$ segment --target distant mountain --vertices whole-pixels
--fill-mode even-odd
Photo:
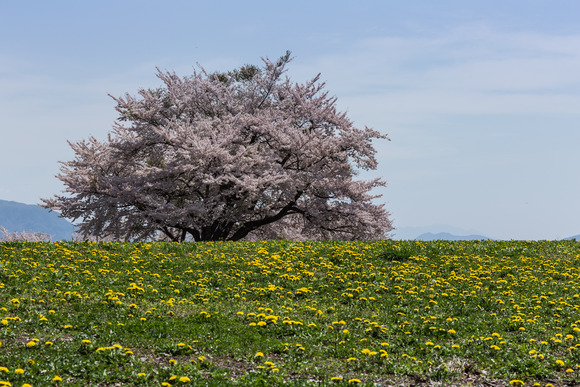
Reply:
[[[57,213],[51,212],[37,205],[32,205],[11,201],[0,200],[0,225],[11,232],[21,232],[25,231],[45,233],[52,237],[53,241],[72,239],[74,227],[71,223],[64,219],[59,217]]]
[[[420,235],[428,233],[436,234],[441,233],[446,233],[454,235],[481,235],[480,231],[473,229],[469,229],[457,227],[445,224],[433,224],[428,226],[402,227],[398,227],[392,232],[393,236],[393,239],[400,240],[410,240],[417,239]]]
[[[425,233],[420,235],[415,238],[415,240],[427,241],[440,240],[454,241],[465,240],[492,240],[486,236],[478,235],[474,235],[476,234],[470,235],[460,236],[444,232],[435,234],[431,233]]]
[[[562,239],[564,240],[574,240],[572,239],[579,241],[580,241],[580,234],[578,235],[573,236],[566,238]]]

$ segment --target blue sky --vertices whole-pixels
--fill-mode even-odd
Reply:
[[[376,142],[379,169],[362,177],[382,176],[389,186],[379,192],[402,236],[407,228],[429,226],[435,231],[452,225],[454,232],[475,231],[497,239],[556,239],[580,234],[580,62],[580,1],[299,1],[285,2],[261,1],[27,1],[16,2],[4,2],[0,7],[0,88],[1,140],[0,199],[34,203],[63,190],[55,175],[59,170],[58,161],[74,157],[66,142],[94,136],[104,140],[116,117],[114,101],[108,95],[134,94],[139,88],[160,86],[154,67],[188,75],[198,63],[208,70],[228,70],[244,64],[259,63],[261,57],[277,58],[289,49],[295,58],[289,67],[289,76],[301,82],[321,73],[329,91],[338,98],[338,104],[358,126],[369,126],[389,135],[391,141]]]

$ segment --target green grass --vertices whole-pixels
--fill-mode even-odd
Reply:
[[[369,242],[269,242],[176,244],[168,243],[52,243],[0,242],[0,380],[13,386],[78,385],[310,385],[411,385],[422,384],[459,385],[491,383],[521,385],[580,384],[580,243],[574,241],[540,242],[511,241],[429,242],[391,241]]]

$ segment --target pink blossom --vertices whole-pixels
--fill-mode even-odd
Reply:
[[[283,73],[291,58],[288,52],[276,62],[264,58],[262,67],[246,66],[228,73],[208,73],[202,68],[186,78],[157,69],[157,76],[165,85],[157,89],[140,89],[137,96],[114,97],[119,115],[106,142],[91,138],[70,144],[76,155],[75,160],[62,162],[61,173],[57,176],[67,187],[62,195],[43,200],[44,207],[60,211],[62,216],[77,220],[81,235],[127,240],[163,238],[174,241],[232,240],[277,238],[296,239],[382,239],[393,228],[383,205],[374,204],[373,188],[386,185],[380,178],[370,181],[356,180],[356,170],[371,170],[377,167],[372,140],[387,137],[370,128],[356,128],[346,115],[336,110],[336,98],[330,96],[317,76],[304,84],[294,83]]]

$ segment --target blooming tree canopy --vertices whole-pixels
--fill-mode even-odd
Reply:
[[[369,181],[356,180],[356,170],[373,170],[377,165],[372,139],[387,137],[369,128],[356,128],[346,115],[336,110],[336,98],[328,95],[318,76],[303,84],[293,82],[283,73],[291,58],[288,52],[276,62],[263,58],[263,67],[245,66],[227,73],[208,73],[202,68],[186,78],[156,69],[165,86],[155,89],[140,89],[137,96],[112,97],[117,103],[116,109],[120,115],[106,141],[92,138],[69,144],[75,152],[75,160],[62,162],[61,172],[57,176],[66,186],[64,193],[42,201],[44,207],[61,212],[61,216],[77,221],[81,235],[127,240],[164,239],[175,241],[199,241],[279,238],[296,239],[383,239],[392,228],[388,213],[383,207],[372,202],[377,196],[369,191],[385,184],[380,178]]]

